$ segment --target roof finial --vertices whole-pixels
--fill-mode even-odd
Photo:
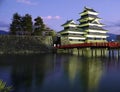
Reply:
[[[93,9],[91,8],[86,6],[83,8],[88,9]]]

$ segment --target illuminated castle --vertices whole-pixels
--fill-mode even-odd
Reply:
[[[67,40],[68,38],[68,42],[67,43],[65,42],[67,44],[72,44],[79,43],[83,43],[85,40],[84,34],[85,36],[85,34],[82,29],[78,28],[79,24],[78,26],[73,20],[71,20],[67,21],[65,24],[61,25],[64,27],[64,30],[60,31],[61,36],[64,38],[66,37]],[[63,40],[64,40],[64,39],[63,38]]]
[[[96,16],[99,15],[97,14],[99,13],[94,10],[90,8],[86,7],[85,6],[83,12],[80,13],[81,18],[78,19],[79,23],[80,24],[76,24],[73,20],[68,21],[64,24],[62,25],[64,28],[65,29],[59,32],[61,36],[62,44],[70,44],[80,43],[89,42],[87,43],[94,42],[107,42],[107,30],[106,30],[102,28],[105,25],[101,23],[98,21],[102,19]],[[68,42],[66,42],[68,43],[64,42],[64,40],[68,40]]]

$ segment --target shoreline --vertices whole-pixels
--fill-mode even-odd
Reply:
[[[23,36],[7,35],[0,35],[0,54],[36,54],[49,53],[53,53],[53,45],[52,47],[53,43],[53,39],[52,36]]]

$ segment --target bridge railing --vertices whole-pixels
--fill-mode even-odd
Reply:
[[[66,45],[56,46],[55,48],[61,49],[74,48],[81,48],[94,47],[100,48],[104,47],[105,48],[110,48],[108,47],[113,48],[120,48],[120,43],[116,42],[105,42],[101,43],[86,43],[74,44],[70,44]]]

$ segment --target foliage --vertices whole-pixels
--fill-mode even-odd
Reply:
[[[0,92],[10,92],[12,89],[12,87],[10,86],[7,87],[5,81],[4,83],[1,79],[0,81]]]
[[[32,19],[31,15],[27,14],[26,15],[22,17],[21,26],[22,26],[22,30],[23,30],[25,34],[31,34],[33,29],[32,27],[33,23],[32,24]]]
[[[56,36],[56,32],[53,30],[51,31],[50,31],[49,35],[52,36]]]
[[[1,42],[0,47],[0,54],[27,54],[42,53],[47,53],[52,50],[47,47],[51,47],[53,43],[53,41],[52,37],[48,36],[42,37],[44,36],[37,36],[21,35],[17,35],[19,36],[13,35],[9,35],[11,36],[7,35],[3,36],[1,34],[0,39],[0,44]]]
[[[13,16],[12,23],[10,25],[10,34],[15,35],[17,34],[18,35],[31,34],[32,32],[33,27],[32,29],[33,24],[32,26],[33,22],[32,24],[32,19],[31,15],[27,14],[25,16],[21,16],[17,13],[16,12]]]
[[[12,24],[10,24],[10,33],[14,35],[15,35],[17,31],[21,31],[21,16],[17,13],[16,13],[13,15]]]
[[[56,32],[53,30],[46,30],[45,36],[56,36]]]
[[[45,25],[41,17],[36,17],[38,18],[34,19],[35,23],[34,24],[34,30],[33,34],[36,35],[42,35],[42,34],[45,29]]]
[[[10,25],[10,34],[15,35],[29,35],[33,34],[31,35],[44,36],[42,35],[47,36],[55,36],[56,35],[55,31],[45,25],[42,18],[38,16],[38,17],[33,20],[35,21],[34,26],[32,20],[32,16],[28,14],[25,14],[25,16],[21,16],[17,13],[16,12],[13,16],[12,23]]]

